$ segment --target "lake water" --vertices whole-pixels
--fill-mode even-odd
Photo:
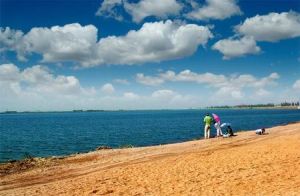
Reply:
[[[252,130],[263,127],[270,127],[291,122],[300,121],[300,110],[279,110],[274,110],[173,110],[151,111],[130,111],[108,112],[82,112],[76,113],[72,112],[58,113],[34,113],[0,114],[0,162],[4,162],[13,159],[22,159],[27,153],[33,156],[39,156],[43,157],[72,154],[78,152],[85,152],[93,150],[98,146],[103,145],[113,147],[121,147],[125,145],[144,146],[173,143],[191,140],[198,138],[203,137],[203,118],[206,112],[212,112],[218,114],[223,122],[230,122],[234,131],[247,130]]]

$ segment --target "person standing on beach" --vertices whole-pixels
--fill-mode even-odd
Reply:
[[[205,125],[204,129],[204,133],[205,139],[209,139],[210,137],[210,132],[211,128],[210,128],[213,121],[213,119],[209,114],[208,112],[206,115],[206,117],[205,115],[203,122],[204,120]]]
[[[215,124],[214,125],[217,131],[217,137],[219,137],[223,135],[222,132],[220,125],[221,127],[221,121],[219,116],[213,113],[212,114],[212,115],[215,121]]]

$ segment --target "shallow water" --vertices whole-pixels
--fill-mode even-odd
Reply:
[[[264,127],[270,127],[291,122],[300,121],[300,110],[274,110],[173,110],[149,111],[129,111],[107,112],[82,112],[76,113],[72,112],[58,113],[34,113],[0,114],[0,162],[4,162],[11,159],[22,159],[26,154],[44,157],[58,155],[65,155],[80,152],[85,152],[93,150],[98,146],[104,145],[114,147],[120,147],[126,145],[141,146],[145,146],[178,142],[192,140],[203,136],[203,118],[206,112],[212,112],[218,114],[223,122],[231,122],[234,131],[245,130],[252,130]]]

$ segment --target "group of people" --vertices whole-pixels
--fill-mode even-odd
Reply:
[[[211,126],[213,124],[216,130],[216,136],[219,137],[227,137],[234,136],[234,134],[230,123],[222,123],[221,125],[221,121],[219,117],[219,116],[213,113],[211,115],[208,113],[207,113],[203,120],[204,122],[204,137],[205,139],[209,139],[210,138]],[[264,135],[269,133],[266,133],[265,128],[263,128],[255,130],[255,133],[259,135]],[[222,132],[222,128],[226,128],[225,129],[224,133]]]
[[[231,125],[230,123],[225,123],[221,124],[221,122],[220,118],[216,114],[212,113],[212,117],[209,113],[207,113],[203,120],[205,125],[204,130],[204,137],[205,139],[209,139],[210,137],[211,127],[212,123],[216,129],[217,135],[215,136],[219,137],[223,136],[224,137],[229,137],[234,135],[232,130]],[[222,132],[222,128],[224,128],[226,129],[225,133]]]

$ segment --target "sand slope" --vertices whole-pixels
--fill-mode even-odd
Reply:
[[[122,195],[279,195],[300,195],[300,123],[276,127],[266,130],[271,134],[260,136],[256,135],[252,132],[240,132],[237,137],[223,139],[219,138],[151,147],[114,150],[104,150],[73,156],[58,160],[52,161],[44,166],[34,167],[25,171],[8,174],[1,174],[0,189],[0,195]]]

